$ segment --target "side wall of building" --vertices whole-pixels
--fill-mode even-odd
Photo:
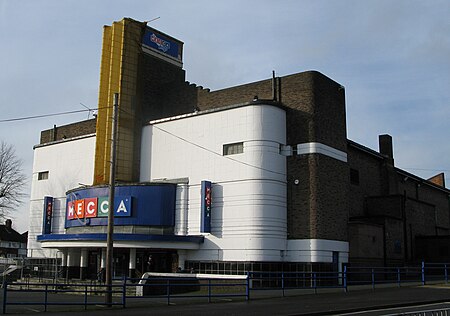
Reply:
[[[350,190],[350,238],[350,264],[367,264],[367,258],[362,258],[360,250],[353,250],[369,247],[373,247],[373,243],[362,235],[354,233],[369,225],[382,227],[382,242],[384,249],[382,261],[384,265],[395,265],[420,260],[420,251],[417,251],[416,239],[421,237],[428,236],[448,235],[450,210],[448,191],[432,183],[393,167],[392,142],[387,134],[380,137],[380,150],[389,155],[378,153],[350,141],[348,150],[349,165],[354,175],[358,174],[358,179],[351,181]],[[384,148],[385,142],[387,138],[388,146]]]
[[[213,183],[212,192],[211,233],[205,233],[205,242],[198,251],[190,251],[187,255],[187,260],[256,261],[281,261],[281,255],[285,249],[286,231],[286,158],[280,154],[280,145],[285,144],[285,111],[277,107],[265,105],[249,105],[242,107],[200,115],[194,115],[178,120],[156,122],[144,128],[142,147],[141,181],[169,179],[188,178],[187,233],[191,235],[200,235],[200,207],[201,201],[200,186],[201,180],[208,180]],[[231,155],[223,155],[224,145],[243,143],[243,152]]]
[[[345,94],[342,86],[318,72],[308,71],[271,80],[266,80],[212,92],[201,90],[198,95],[198,105],[200,109],[209,109],[218,106],[248,102],[256,96],[260,99],[270,99],[274,97],[286,107],[286,130],[287,144],[295,148],[298,144],[305,145],[316,144],[328,146],[333,150],[339,150],[344,158],[347,150],[345,104]],[[293,202],[288,204],[288,235],[290,239],[300,239],[305,238],[347,241],[348,197],[349,173],[346,158],[342,160],[331,159],[322,152],[311,151],[298,156],[288,157],[287,161],[288,195]],[[298,185],[292,184],[296,179],[301,181]]]
[[[33,257],[54,257],[56,254],[56,250],[42,249],[40,243],[36,241],[36,237],[42,234],[43,224],[44,202],[43,197],[50,196],[54,198],[53,209],[52,224],[51,229],[52,233],[64,233],[65,214],[66,204],[66,191],[84,185],[91,185],[93,177],[94,158],[95,148],[95,135],[85,137],[75,138],[71,141],[69,140],[37,146],[34,151],[33,173],[32,178],[30,202],[30,213],[28,239],[28,256]],[[48,178],[39,180],[39,173],[48,172]]]

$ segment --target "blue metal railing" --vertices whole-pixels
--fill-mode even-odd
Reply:
[[[285,291],[296,289],[312,289],[316,293],[319,288],[341,288],[347,291],[347,284],[346,271],[344,268],[344,272],[250,272],[248,280],[251,284],[250,288],[253,291],[281,290],[283,296],[285,296]]]
[[[170,305],[172,299],[187,298],[207,298],[208,302],[212,302],[212,298],[235,297],[244,297],[247,301],[249,298],[249,284],[248,280],[245,276],[240,280],[231,280],[227,282],[219,278],[208,278],[200,280],[202,282],[195,282],[194,278],[190,277],[180,278],[152,278],[140,279],[124,278],[121,284],[113,284],[110,291],[108,286],[103,284],[49,283],[29,283],[15,282],[13,283],[3,282],[3,300],[2,311],[5,315],[7,311],[7,306],[16,305],[28,305],[43,306],[46,312],[49,306],[56,305],[73,305],[84,306],[84,309],[91,305],[95,305],[106,304],[101,299],[106,293],[111,292],[117,300],[108,305],[126,307],[128,301],[134,299],[140,299],[165,298]],[[20,300],[15,301],[9,298],[8,294],[13,292],[30,293],[43,293],[38,298],[36,295],[30,296],[21,296]],[[143,296],[129,295],[127,292],[128,287],[137,289],[139,287],[150,290]],[[49,296],[53,294],[75,294],[69,299],[60,296],[51,300]],[[144,284],[132,283],[137,281],[144,281]],[[213,290],[220,288],[218,291]]]
[[[280,291],[284,297],[287,291],[297,289],[309,289],[315,292],[319,289],[326,288],[338,288],[348,291],[349,286],[370,286],[374,289],[381,284],[395,284],[399,287],[412,282],[423,284],[439,280],[448,283],[448,264],[423,263],[419,266],[411,267],[350,267],[344,266],[341,272],[249,272],[239,279],[223,277],[201,278],[197,276],[175,277],[151,277],[143,279],[124,278],[120,284],[113,284],[111,288],[103,284],[29,283],[3,282],[3,315],[7,310],[7,306],[14,305],[29,305],[44,306],[44,312],[52,305],[82,305],[86,310],[88,306],[104,304],[100,297],[111,290],[116,301],[111,304],[125,308],[128,302],[138,299],[151,299],[156,298],[166,300],[169,305],[173,299],[190,298],[206,298],[210,303],[213,298],[234,297],[241,297],[249,301],[252,291],[256,292],[265,290]],[[14,292],[29,293],[41,293],[41,296],[34,295],[22,296],[20,300],[15,300],[7,295]],[[128,294],[130,289],[141,290],[142,296]],[[60,295],[56,300],[54,294],[77,294],[66,298]]]
[[[110,290],[109,286],[93,284],[79,284],[73,283],[69,284],[53,283],[34,283],[12,282],[14,283],[3,282],[3,298],[2,313],[6,315],[6,309],[7,305],[27,305],[44,306],[44,311],[48,311],[48,306],[57,305],[75,305],[84,306],[84,310],[90,305],[97,305],[102,302],[89,300],[88,297],[93,297],[92,294],[104,294],[110,292],[113,294],[120,294],[123,299],[119,302],[113,302],[109,305],[120,305],[124,306],[125,301],[124,298],[125,294],[123,285],[112,285]],[[26,301],[26,297],[21,296],[20,301],[14,301],[8,298],[8,293],[15,293],[13,292],[28,293],[40,293],[43,295],[39,297],[30,295],[28,298],[32,297],[34,298]],[[49,300],[49,294],[76,294],[71,297],[76,298],[83,300],[82,301],[73,299],[66,301],[60,299],[61,297],[55,300]],[[120,290],[114,290],[118,288]]]
[[[346,276],[347,280],[347,285],[364,285],[371,284],[373,289],[378,284],[395,284],[399,285],[414,282],[420,282],[424,285],[424,270],[420,267],[397,267],[393,268],[389,267],[356,267],[354,268],[347,268]]]
[[[207,298],[210,303],[212,298],[235,297],[244,297],[247,301],[249,298],[248,282],[245,277],[240,280],[217,278],[210,278],[198,279],[194,277],[151,277],[142,279],[126,278],[124,284],[125,288],[132,287],[142,287],[143,296],[133,295],[126,295],[125,299],[141,299],[144,297],[147,299],[166,297],[168,305],[172,299],[187,298]],[[141,284],[129,283],[141,281]],[[221,289],[215,292],[214,289]]]
[[[249,273],[249,277],[250,287],[252,291],[259,291],[280,289],[284,297],[285,291],[293,289],[312,289],[316,293],[319,288],[341,288],[346,292],[349,286],[369,286],[374,290],[377,285],[388,284],[395,284],[399,287],[406,284],[415,283],[420,283],[424,286],[427,282],[434,281],[444,281],[448,284],[448,264],[434,263],[423,263],[419,266],[411,267],[350,267],[344,266],[342,272],[253,272]]]

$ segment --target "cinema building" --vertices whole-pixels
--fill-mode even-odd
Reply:
[[[124,19],[104,28],[97,118],[42,131],[40,144],[35,145],[28,242],[28,257],[59,257],[69,277],[92,277],[105,266],[107,215],[111,208],[114,213],[114,276],[139,275],[145,271],[170,272],[179,269],[193,269],[198,272],[235,274],[247,271],[339,271],[344,264],[392,265],[420,260],[421,248],[428,237],[438,238],[450,235],[449,191],[445,187],[443,174],[427,181],[394,166],[392,139],[389,135],[381,135],[379,153],[347,139],[344,87],[318,72],[309,71],[214,91],[186,82],[182,63],[183,43],[142,23],[129,19]],[[113,93],[120,94],[118,122],[116,197],[113,208],[108,205]]]

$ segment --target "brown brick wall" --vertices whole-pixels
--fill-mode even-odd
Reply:
[[[40,144],[42,144],[63,139],[81,136],[91,134],[96,132],[96,119],[87,120],[75,123],[62,126],[57,126],[51,129],[45,130],[41,132]]]
[[[416,252],[416,256],[420,262],[421,261],[436,263],[440,262],[443,263],[448,263],[450,260],[450,236],[446,236],[434,237],[419,237],[415,238],[416,246],[415,250]]]
[[[391,217],[399,219],[403,219],[403,197],[399,195],[391,195],[393,196],[388,196],[366,197],[366,215],[370,217],[383,216]]]
[[[405,258],[404,229],[403,231],[403,221],[397,219],[385,217],[384,221],[385,229],[385,246],[386,260],[386,264],[391,265],[395,265],[400,262],[403,262]]]
[[[349,171],[346,163],[321,155],[314,154],[288,158],[287,170],[288,178],[288,232],[289,238],[313,238],[337,240],[347,240],[348,202]],[[344,91],[338,83],[315,71],[310,71],[279,78],[278,93],[279,101],[286,107],[287,117],[287,144],[294,145],[302,143],[319,142],[340,150],[346,152],[347,148],[345,106],[345,98]],[[249,102],[256,96],[260,99],[272,99],[272,79],[266,80],[212,92],[205,90],[200,90],[198,94],[198,107],[202,110],[228,105]],[[301,180],[297,186],[292,183],[295,179]]]
[[[288,238],[294,239],[301,238],[310,238],[313,231],[318,224],[315,220],[316,216],[315,186],[313,186],[316,177],[310,170],[310,164],[315,165],[314,157],[309,155],[305,155],[301,156],[287,157],[287,168],[289,171],[287,192],[288,206],[287,212],[288,234]],[[297,186],[294,181],[298,179],[299,181]]]
[[[279,88],[281,103],[287,107],[287,144],[295,144],[313,142],[320,142],[345,152],[347,148],[346,130],[345,97],[344,91],[339,84],[320,73],[315,71],[309,71],[279,78],[280,83]],[[266,80],[221,90],[212,92],[205,89],[198,93],[198,106],[202,110],[228,105],[249,102],[256,96],[260,99],[272,99],[272,79]]]
[[[353,264],[368,264],[374,266],[382,266],[384,263],[384,249],[383,226],[379,224],[355,222],[349,224],[348,231],[350,243],[349,244],[349,261]]]
[[[288,221],[288,233],[290,239],[305,238],[340,240],[344,241],[348,240],[347,232],[348,212],[348,168],[345,163],[329,157],[317,154],[296,156],[288,158],[288,171],[289,175],[288,182],[288,209],[287,213]],[[299,179],[299,185],[294,184],[295,179]]]
[[[349,167],[358,171],[359,175],[359,184],[350,184],[350,205],[349,216],[352,217],[364,216],[364,206],[366,196],[376,196],[381,195],[381,191],[382,181],[380,167],[380,159],[371,155],[365,154],[349,145],[348,150],[348,163]]]
[[[349,145],[348,154],[349,167],[359,171],[359,184],[350,184],[350,220],[354,222],[362,219],[366,222],[383,225],[385,230],[386,258],[386,264],[394,264],[417,259],[415,239],[419,236],[449,235],[450,231],[450,209],[448,193],[435,187],[416,177],[395,169],[387,157],[382,158]],[[350,244],[359,242],[358,236],[353,233],[349,233]],[[351,259],[354,254],[350,253]]]
[[[138,101],[141,106],[141,112],[144,124],[151,120],[194,112],[197,105],[197,93],[198,89],[195,85],[191,85],[185,81],[185,71],[178,67],[149,55],[141,54],[139,64],[138,85],[139,96]]]
[[[406,233],[408,244],[408,256],[413,259],[415,256],[414,250],[416,247],[415,241],[417,236],[432,236],[437,234],[436,225],[437,225],[436,218],[436,210],[434,206],[417,200],[411,199],[406,199],[405,203],[406,221]]]
[[[445,175],[444,173],[440,173],[428,179],[428,181],[438,186],[445,188]]]
[[[444,191],[427,184],[414,178],[409,177],[399,173],[397,176],[397,180],[399,188],[399,192],[403,194],[408,200],[413,200],[434,206],[435,217],[433,220],[436,226],[436,232],[434,229],[425,235],[432,235],[437,232],[442,235],[442,234],[450,234],[450,211],[449,194]]]

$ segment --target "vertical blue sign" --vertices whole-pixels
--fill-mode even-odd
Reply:
[[[203,233],[210,233],[211,231],[211,182],[209,181],[202,181],[201,184],[201,224],[200,231]]]
[[[53,211],[53,197],[48,196],[44,196],[44,203],[43,222],[43,229],[42,234],[50,234],[51,232],[52,215]]]

